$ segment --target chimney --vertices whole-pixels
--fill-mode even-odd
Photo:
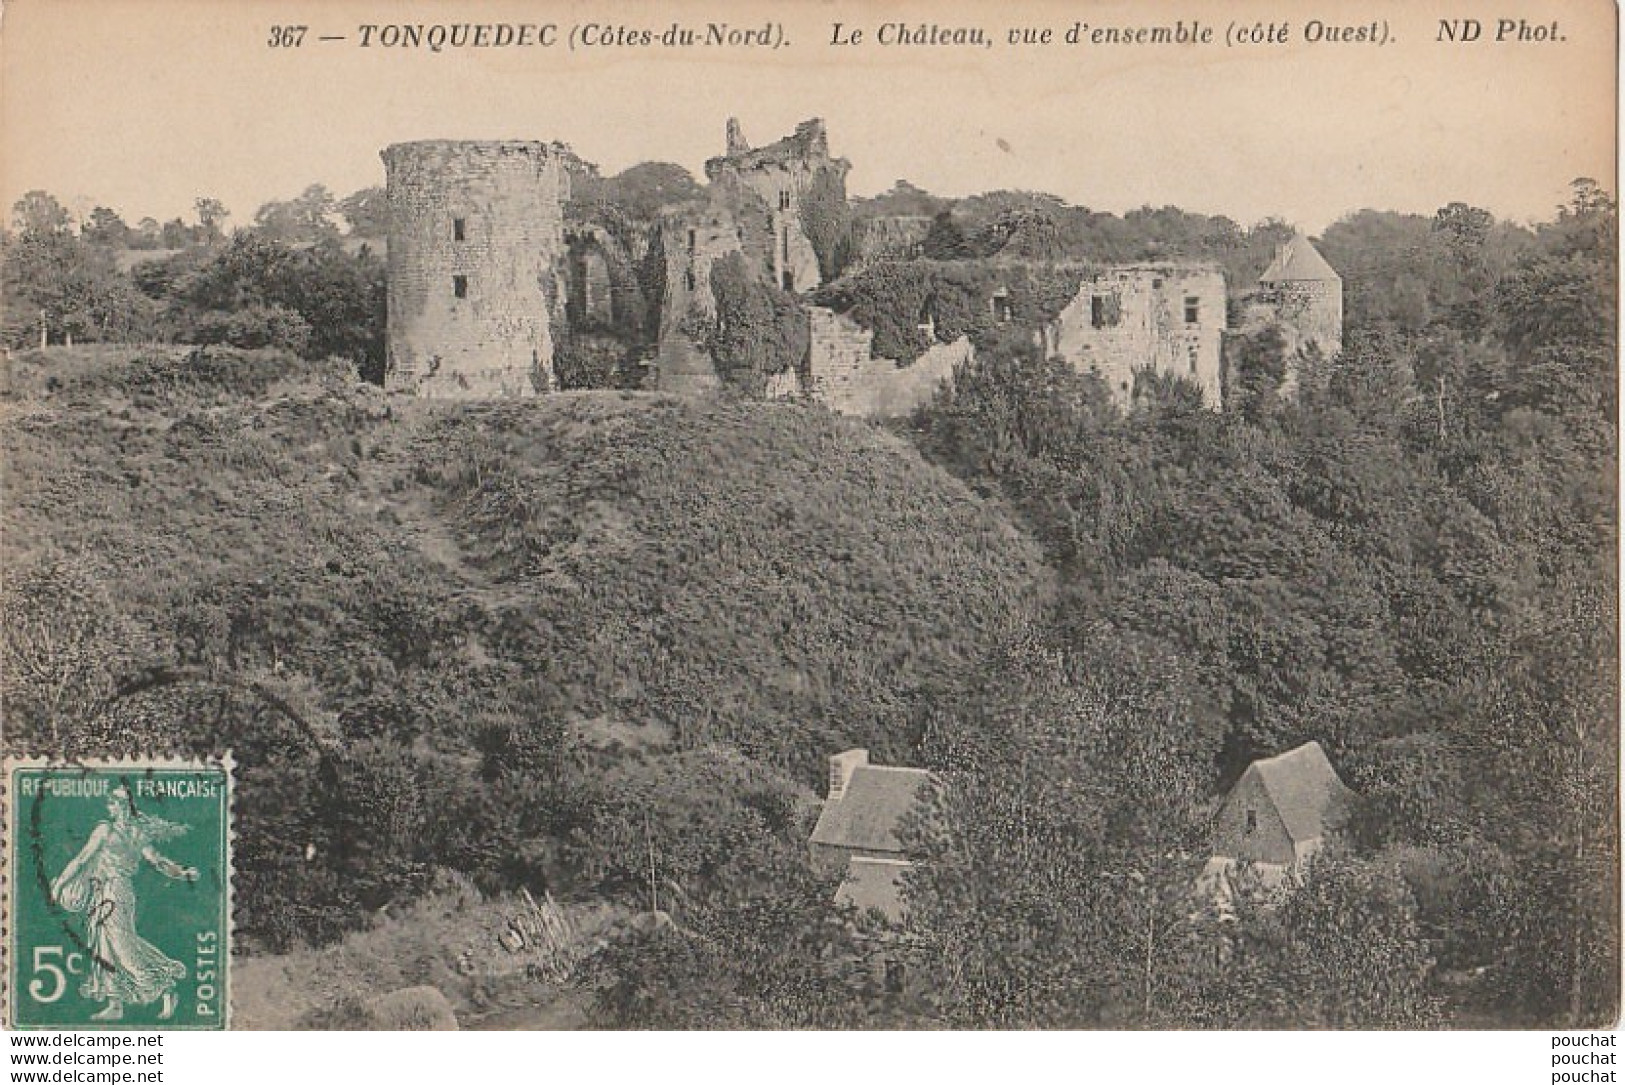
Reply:
[[[843,796],[854,769],[868,764],[868,753],[866,749],[859,748],[846,751],[829,757],[829,787],[828,802],[832,803],[839,802]]]
[[[729,158],[747,153],[751,149],[743,134],[739,121],[735,118],[730,117],[727,122],[726,131],[726,154]]]

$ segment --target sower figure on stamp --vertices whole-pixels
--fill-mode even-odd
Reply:
[[[51,884],[51,897],[65,909],[86,916],[90,969],[80,992],[84,998],[107,1002],[92,1020],[119,1020],[127,1004],[144,1005],[161,1000],[159,1019],[170,1020],[177,1006],[176,986],[186,975],[186,966],[171,959],[138,935],[135,928],[136,902],[134,879],[143,859],[170,879],[193,881],[199,876],[195,868],[182,867],[156,851],[156,845],[185,833],[188,827],[136,811],[127,789],[118,786],[108,795],[108,821],[98,823],[83,848]]]

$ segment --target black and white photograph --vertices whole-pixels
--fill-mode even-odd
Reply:
[[[190,1027],[251,1031],[911,1032],[1559,1031],[1577,1038],[1571,1065],[1531,1040],[1530,1076],[1460,1080],[1597,1081],[1579,1038],[1617,1025],[1620,992],[1617,8],[1599,0],[1478,2],[644,2],[7,0],[0,21],[0,706],[6,770],[5,1025],[17,1035]]]

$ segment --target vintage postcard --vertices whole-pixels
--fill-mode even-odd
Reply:
[[[1581,1029],[1611,1026],[1619,1011],[1617,8],[1601,0],[813,2],[11,0],[0,14],[0,462],[0,695],[6,776],[7,1016],[17,1029]]]

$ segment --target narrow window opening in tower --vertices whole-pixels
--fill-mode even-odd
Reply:
[[[1090,297],[1090,313],[1091,325],[1095,328],[1116,327],[1121,321],[1121,298],[1116,292],[1106,294],[1098,294]]]
[[[458,217],[453,219],[453,236],[455,241],[461,242],[466,240],[466,219]]]
[[[1195,324],[1199,322],[1200,316],[1200,302],[1198,297],[1186,296],[1184,304],[1184,315],[1186,324]]]
[[[454,296],[459,299],[466,298],[468,293],[468,281],[466,276],[462,275],[454,275],[452,284]]]
[[[696,278],[692,269],[684,272],[685,285],[687,290],[692,291],[696,288]]]
[[[794,273],[790,270],[784,270],[782,276],[782,281],[783,289],[787,291],[794,289]]]
[[[781,190],[779,194],[778,205],[781,211],[789,210],[791,205],[791,193],[787,190]]]
[[[695,253],[697,241],[697,231],[693,229],[687,230],[687,248],[690,255]]]

